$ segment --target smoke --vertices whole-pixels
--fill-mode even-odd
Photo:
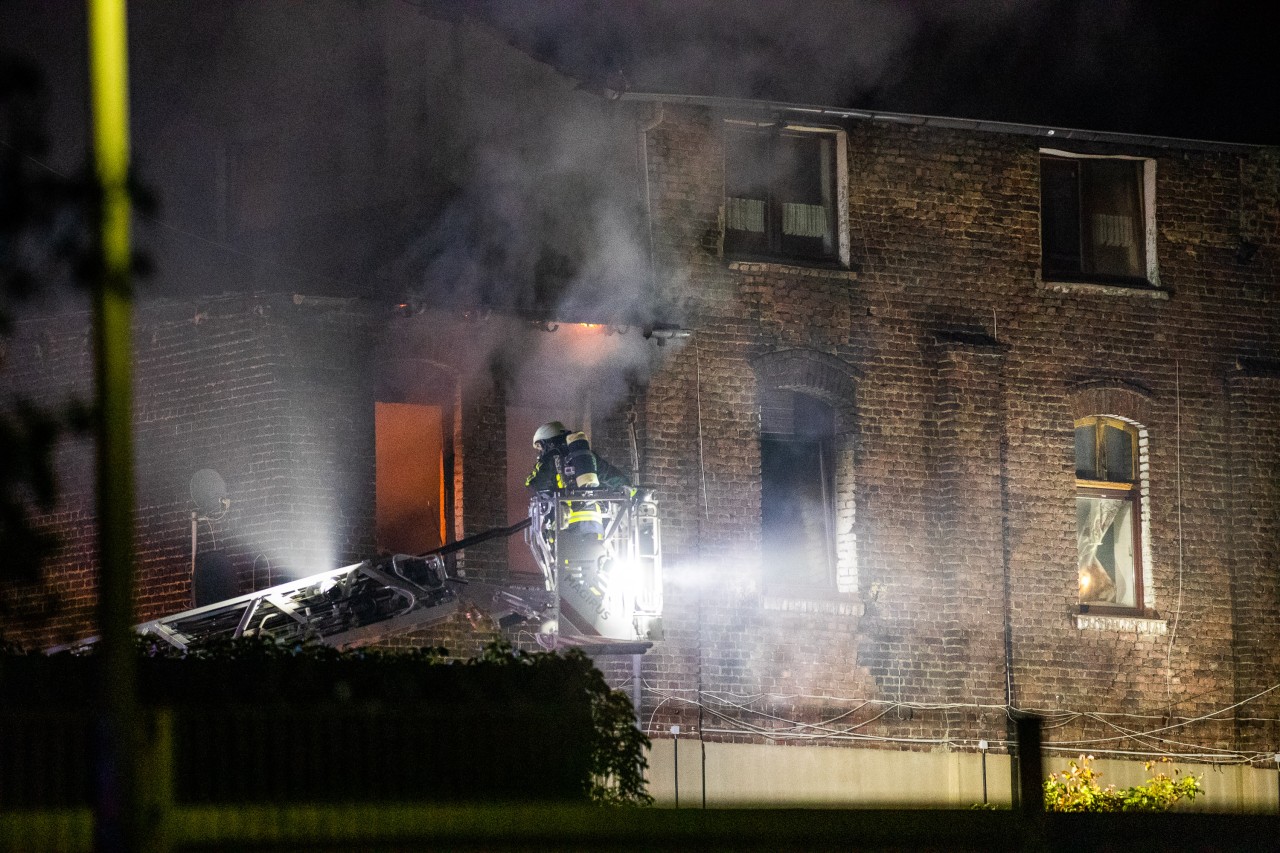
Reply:
[[[907,61],[907,53],[921,33],[935,25],[974,22],[990,28],[1037,5],[1033,0],[982,0],[973,3],[960,0],[800,0],[730,3],[713,0],[650,0],[646,2],[604,3],[594,0],[531,3],[524,0],[486,0],[478,13],[528,49],[569,72],[632,89],[841,105],[898,79]]]
[[[1224,14],[1218,5],[1207,3],[1166,4],[1153,0],[755,0],[735,3],[716,0],[553,0],[487,0],[473,7],[524,48],[562,68],[606,86],[644,91],[707,94],[1196,138],[1273,143],[1280,137],[1274,111],[1237,109],[1238,103],[1265,103],[1270,95],[1268,28],[1261,12]]]
[[[507,398],[578,403],[589,399],[597,409],[611,407],[647,369],[653,348],[640,333],[659,316],[654,304],[635,116],[508,45],[488,28],[464,19],[451,24],[447,37],[427,37],[443,60],[422,84],[426,91],[445,91],[423,123],[433,155],[424,176],[432,194],[419,200],[422,214],[397,253],[379,266],[378,276],[393,287],[406,288],[411,305],[439,316],[470,314],[456,352],[466,352],[463,383],[488,382],[495,372],[509,381]],[[431,334],[451,335],[436,323]]]

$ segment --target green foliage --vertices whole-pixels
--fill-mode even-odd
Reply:
[[[579,650],[570,650],[562,658],[581,671],[590,703],[592,727],[589,736],[591,777],[588,781],[587,794],[592,801],[604,805],[649,806],[654,801],[648,793],[644,772],[649,767],[645,756],[651,740],[635,725],[634,708],[630,699],[624,692],[610,688],[599,670]],[[557,654],[514,651],[506,639],[497,639],[487,645],[479,658],[469,663],[539,666],[547,661],[562,659]]]
[[[1068,769],[1051,775],[1044,784],[1044,802],[1047,811],[1068,812],[1094,812],[1165,811],[1184,798],[1189,801],[1204,793],[1200,777],[1184,775],[1176,767],[1168,774],[1163,769],[1151,776],[1145,784],[1119,789],[1112,785],[1102,787],[1098,781],[1102,774],[1092,767],[1093,757],[1081,755],[1078,761],[1070,760]],[[1156,762],[1146,762],[1144,766],[1149,774],[1155,766]],[[1162,766],[1171,763],[1166,757],[1159,762]]]
[[[652,797],[647,793],[644,772],[648,766],[645,755],[651,741],[636,725],[633,706],[629,697],[621,691],[610,689],[598,669],[591,667],[588,673],[588,691],[590,695],[593,726],[591,749],[591,764],[592,776],[588,793],[593,801],[608,805],[653,805]],[[569,655],[580,657],[589,665],[580,652],[572,651]]]

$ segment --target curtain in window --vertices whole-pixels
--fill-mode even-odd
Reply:
[[[1093,215],[1094,245],[1129,249],[1134,246],[1133,222],[1131,218],[1124,216],[1098,213]]]
[[[1140,277],[1145,275],[1143,225],[1140,193],[1141,183],[1141,163],[1137,161],[1119,161],[1089,160],[1083,173],[1085,185],[1083,196],[1086,235],[1091,244],[1084,258],[1085,271],[1114,275]]]
[[[1097,552],[1116,517],[1125,504],[1124,500],[1104,498],[1079,498],[1077,502],[1078,538],[1078,566],[1081,600],[1098,602],[1116,601],[1116,584],[1096,556]]]
[[[822,231],[820,235],[823,239],[823,251],[830,255],[836,254],[835,235],[832,226],[831,212],[835,209],[835,199],[833,193],[835,185],[835,175],[833,171],[835,162],[835,141],[830,138],[823,138],[819,140],[820,159],[819,163],[823,218]]]
[[[783,207],[783,233],[788,235],[805,237],[826,238],[828,231],[828,216],[826,208],[820,205],[785,203]]]
[[[765,229],[765,204],[762,200],[746,198],[728,197],[726,201],[726,225],[727,229],[759,233],[763,233]]]

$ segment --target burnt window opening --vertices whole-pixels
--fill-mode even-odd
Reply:
[[[1145,160],[1111,158],[1077,158],[1041,155],[1041,236],[1043,277],[1048,280],[1071,280],[1128,285],[1151,285],[1147,253],[1148,221],[1151,213],[1144,203]]]
[[[1115,418],[1092,416],[1075,421],[1076,498],[1079,600],[1083,612],[1094,606],[1140,611],[1144,608],[1143,582],[1142,495],[1140,468],[1142,449],[1139,430],[1135,425]]]
[[[420,554],[443,545],[447,534],[444,412],[440,406],[377,402],[375,406],[376,501],[377,542],[380,550],[395,553]]]
[[[788,390],[762,391],[760,448],[762,480],[761,515],[765,584],[790,590],[802,589],[828,591],[834,587],[835,567],[835,441],[835,420],[832,408],[814,397]]]
[[[731,257],[772,257],[833,262],[842,260],[837,229],[837,161],[839,136],[835,133],[730,127],[726,130],[725,153],[725,214],[724,253]]]

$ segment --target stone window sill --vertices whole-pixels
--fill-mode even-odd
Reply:
[[[753,260],[729,260],[726,265],[730,270],[748,273],[771,273],[840,280],[857,280],[857,274],[852,270],[840,267],[820,266],[807,266],[777,261]]]
[[[1040,288],[1059,293],[1080,293],[1101,294],[1111,296],[1146,298],[1163,301],[1170,300],[1171,292],[1163,287],[1136,285],[1112,284],[1094,282],[1038,280],[1037,284]]]
[[[766,594],[760,599],[763,610],[856,617],[863,615],[864,605],[860,600],[849,598],[829,599],[788,597]]]
[[[1074,614],[1076,628],[1082,630],[1098,630],[1125,633],[1159,635],[1167,635],[1168,625],[1166,620],[1159,618],[1119,615],[1111,615],[1092,612]]]

